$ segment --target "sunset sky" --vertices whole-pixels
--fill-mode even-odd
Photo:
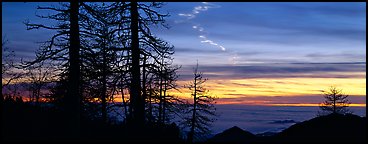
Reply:
[[[166,19],[170,29],[166,29],[162,27],[153,27],[153,33],[175,46],[174,63],[183,66],[179,71],[179,79],[178,84],[182,86],[192,79],[192,70],[198,59],[199,69],[209,79],[206,84],[208,90],[219,98],[218,104],[296,105],[315,106],[323,101],[322,92],[332,86],[340,88],[347,94],[351,96],[350,100],[354,106],[365,106],[366,102],[366,3],[258,3],[254,2],[228,3],[205,3],[194,2],[190,3],[176,2],[167,4],[160,10],[164,13],[168,12],[171,16]],[[51,23],[37,18],[34,14],[47,14],[47,11],[37,11],[35,7],[51,5],[48,3],[28,3],[2,3],[2,36],[7,38],[10,42],[7,46],[15,51],[17,58],[32,59],[36,50],[39,46],[39,42],[48,40],[53,33],[45,30],[39,30],[27,31],[23,21]],[[190,93],[182,88],[182,93],[172,92],[178,95],[189,98]]]

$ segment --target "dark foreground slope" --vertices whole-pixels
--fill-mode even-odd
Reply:
[[[82,129],[78,137],[68,139],[69,133],[71,133],[67,123],[68,115],[57,109],[46,107],[35,106],[29,103],[22,102],[20,99],[19,101],[5,100],[1,108],[2,113],[1,136],[1,143],[15,142],[30,143],[53,143],[57,142],[70,143],[78,142],[85,143],[96,143],[94,142],[102,143],[111,142],[122,143],[143,142],[147,143],[152,142],[167,142],[178,143],[183,142],[180,136],[179,129],[175,124],[167,125],[148,125],[140,129],[133,128],[126,124],[107,124],[97,120],[93,120],[89,117],[82,115],[80,128]]]
[[[294,125],[276,135],[273,140],[283,142],[329,142],[327,143],[336,142],[344,142],[348,143],[357,142],[366,142],[366,117],[360,117],[356,115],[349,114],[345,115],[339,114],[329,114],[331,115],[322,116],[300,123]]]
[[[366,117],[360,117],[356,115],[348,114],[349,115],[333,114],[329,114],[331,115],[322,116],[314,118],[310,120],[298,123],[288,128],[283,131],[272,136],[262,136],[254,135],[237,127],[233,127],[223,132],[216,135],[207,141],[213,143],[219,142],[224,143],[287,143],[366,143]]]

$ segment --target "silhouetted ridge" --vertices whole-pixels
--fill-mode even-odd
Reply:
[[[295,124],[286,129],[279,133],[268,132],[260,134],[254,135],[235,126],[220,133],[209,139],[207,142],[211,142],[240,143],[303,143],[366,143],[366,117],[361,117],[356,115],[350,114],[329,114],[329,115],[317,117],[306,121]]]
[[[255,140],[256,136],[253,134],[247,131],[245,131],[240,128],[236,126],[235,126],[231,128],[226,130],[221,133],[215,135],[215,136],[208,140],[208,142],[251,142]]]
[[[341,114],[329,114],[329,115],[317,117],[310,120],[299,123],[292,126],[279,133],[275,137],[278,141],[287,142],[350,142],[348,143],[355,142],[366,142],[366,117],[360,117],[356,115],[348,114],[345,115]]]

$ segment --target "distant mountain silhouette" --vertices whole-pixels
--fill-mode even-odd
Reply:
[[[345,115],[339,114],[329,114],[331,115],[322,116],[314,118],[310,120],[295,124],[276,135],[274,138],[276,141],[287,142],[345,142],[349,143],[354,142],[366,142],[366,117],[362,117],[355,115],[349,114]]]
[[[343,142],[346,143],[366,143],[366,117],[362,117],[355,115],[349,114],[345,115],[339,114],[329,114],[331,115],[322,116],[318,117],[302,122],[295,124],[279,133],[267,133],[259,134],[255,135],[249,132],[243,130],[235,126],[220,133],[209,139],[207,142],[215,142],[238,143],[252,143],[256,142],[279,143],[322,143],[339,143]]]
[[[272,124],[282,124],[293,123],[297,123],[299,122],[292,120],[289,119],[285,120],[277,120],[269,123]]]
[[[208,140],[208,142],[241,142],[243,143],[248,142],[252,142],[255,140],[256,136],[253,134],[249,132],[245,131],[240,128],[236,126],[235,126],[231,128],[226,130],[221,133],[217,134],[213,137]]]

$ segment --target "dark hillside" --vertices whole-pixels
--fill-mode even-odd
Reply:
[[[250,142],[254,142],[256,137],[255,135],[249,132],[245,131],[240,128],[236,126],[235,126],[231,128],[226,130],[221,133],[215,135],[215,136],[208,140],[208,142],[228,142],[232,143],[236,142],[245,143]]]
[[[288,142],[344,142],[348,143],[355,142],[366,142],[366,117],[360,117],[356,115],[349,114],[345,115],[339,114],[329,114],[331,115],[322,116],[314,118],[310,120],[299,123],[296,124],[283,131],[275,136],[275,141]]]
[[[235,126],[220,133],[209,139],[208,142],[243,143],[306,143],[348,143],[366,143],[366,117],[362,117],[355,115],[349,114],[345,115],[339,114],[329,114],[331,115],[322,116],[314,118],[310,120],[298,123],[290,127],[279,133],[271,135],[255,135],[249,132],[243,130]]]
[[[92,120],[86,116],[82,116],[81,123],[81,132],[78,138],[67,139],[68,134],[71,131],[67,129],[67,115],[61,111],[52,107],[39,107],[35,106],[30,103],[8,99],[4,101],[2,109],[2,122],[1,126],[2,132],[2,142],[47,142],[99,142],[103,143],[108,142],[117,142],[121,143],[128,142],[183,142],[179,135],[180,135],[180,129],[174,124],[160,126],[153,124],[148,124],[145,128],[140,130],[131,128],[127,125],[121,124],[118,125],[114,124],[105,124],[98,120]]]

